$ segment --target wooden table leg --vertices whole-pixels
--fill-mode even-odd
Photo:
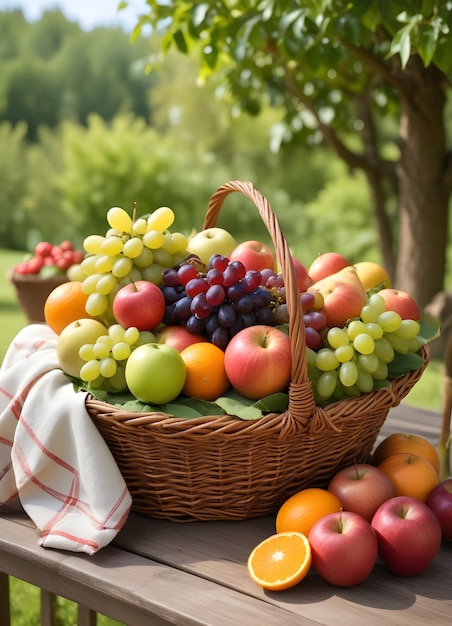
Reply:
[[[82,605],[78,605],[78,617],[77,626],[97,626],[97,613],[86,607]]]
[[[56,611],[57,606],[56,601],[56,597],[54,594],[47,591],[41,588],[41,626],[57,626]]]
[[[9,577],[7,574],[0,572],[0,624],[6,626],[10,626],[10,611],[9,588]]]

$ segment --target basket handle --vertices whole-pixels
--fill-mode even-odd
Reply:
[[[203,228],[210,228],[216,225],[221,207],[227,196],[233,192],[240,192],[253,202],[258,212],[271,237],[279,266],[280,266],[284,281],[289,318],[289,336],[291,344],[292,364],[291,382],[289,388],[288,416],[297,421],[300,426],[307,430],[309,422],[315,411],[315,404],[314,395],[307,368],[305,329],[303,315],[295,272],[289,247],[285,238],[282,233],[279,223],[267,199],[255,189],[252,183],[244,181],[230,181],[219,187],[211,197],[205,217]]]

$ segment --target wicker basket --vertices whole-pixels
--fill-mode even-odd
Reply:
[[[20,274],[10,271],[7,275],[8,280],[11,282],[15,289],[17,300],[29,323],[44,323],[45,319],[44,314],[44,305],[47,297],[54,288],[63,283],[68,281],[68,277],[64,274],[60,274],[46,278],[31,274]]]
[[[244,421],[232,416],[208,416],[187,420],[162,413],[130,413],[87,396],[87,410],[112,452],[131,492],[134,510],[155,517],[178,521],[203,520],[238,520],[275,512],[285,499],[298,490],[310,486],[325,487],[337,470],[350,464],[367,460],[390,408],[397,405],[419,379],[424,368],[413,371],[394,381],[390,387],[362,395],[357,398],[333,403],[323,408],[316,405],[307,372],[305,333],[296,280],[288,246],[268,201],[250,183],[234,181],[221,186],[211,198],[203,228],[214,226],[224,199],[232,192],[240,192],[253,201],[271,236],[286,286],[292,359],[292,372],[288,408],[283,414],[271,414],[254,421]],[[429,359],[429,349],[424,347],[425,366]]]

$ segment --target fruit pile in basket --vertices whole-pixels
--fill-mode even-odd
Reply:
[[[262,540],[249,554],[247,566],[251,579],[265,589],[273,591],[288,589],[300,583],[313,569],[320,578],[337,587],[350,587],[364,582],[371,573],[377,562],[393,575],[405,577],[416,576],[426,571],[437,555],[442,542],[452,542],[452,478],[440,479],[440,459],[434,444],[420,435],[396,431],[380,441],[368,462],[345,467],[335,473],[326,488],[305,488],[295,493],[283,502],[276,515],[274,534]]]
[[[240,409],[255,405],[261,411],[284,411],[291,374],[291,346],[288,334],[288,314],[284,279],[271,248],[259,241],[237,242],[230,232],[214,226],[189,237],[171,230],[176,216],[169,207],[161,207],[144,217],[130,216],[123,208],[113,207],[107,213],[108,229],[104,235],[89,235],[84,242],[85,256],[72,273],[73,281],[55,288],[45,303],[45,320],[58,335],[58,355],[62,369],[92,394],[111,403],[136,401],[148,407],[171,404],[172,415],[176,405],[187,406],[189,399],[219,403],[220,407],[230,400],[226,410],[240,416]],[[392,289],[387,274],[380,265],[366,261],[352,265],[342,255],[332,252],[319,255],[308,269],[294,257],[293,261],[305,329],[308,371],[318,405],[354,396],[389,385],[389,380],[424,365],[419,350],[435,333],[420,322],[420,310],[411,295]]]
[[[12,269],[15,274],[39,276],[44,279],[57,275],[66,274],[71,267],[80,263],[84,257],[84,253],[76,249],[71,241],[65,240],[56,246],[46,241],[42,241],[36,244],[33,254],[28,255]]]

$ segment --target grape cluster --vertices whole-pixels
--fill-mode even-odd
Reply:
[[[189,332],[196,335],[205,335],[210,342],[224,350],[233,336],[243,328],[257,324],[275,325],[272,308],[273,296],[269,289],[262,285],[262,273],[254,270],[247,271],[241,261],[231,261],[222,255],[214,254],[206,267],[202,269],[195,260],[189,260],[178,267],[167,269],[163,272],[163,284],[162,289],[166,304],[166,311],[163,323],[167,325],[184,325]]]
[[[81,380],[90,384],[93,389],[102,388],[112,392],[124,392],[127,388],[125,377],[125,367],[127,360],[134,349],[140,345],[157,340],[150,331],[140,331],[135,327],[124,328],[118,324],[114,324],[108,327],[108,333],[99,337],[94,344],[85,344],[80,347],[79,356],[85,362],[80,371]]]
[[[115,294],[124,285],[141,280],[146,280],[158,285],[162,283],[163,271],[180,263],[189,254],[185,251],[188,243],[186,236],[181,233],[168,231],[174,220],[174,212],[168,207],[160,207],[147,217],[132,219],[126,211],[119,207],[113,207],[107,213],[107,221],[110,227],[105,236],[99,235],[90,235],[84,239],[83,246],[87,254],[81,264],[81,269],[84,273],[83,290],[88,296],[86,307],[88,315],[99,317],[108,324],[114,323],[111,307]]]
[[[384,298],[376,293],[368,297],[367,303],[361,311],[359,319],[350,320],[344,328],[334,327],[327,330],[325,345],[316,351],[308,349],[307,357],[309,376],[314,386],[317,404],[322,404],[328,401],[343,399],[344,397],[355,396],[372,391],[378,382],[388,379],[388,366],[394,359],[396,353],[417,352],[423,344],[423,339],[419,336],[420,326],[416,320],[402,319],[398,313],[386,310]]]

